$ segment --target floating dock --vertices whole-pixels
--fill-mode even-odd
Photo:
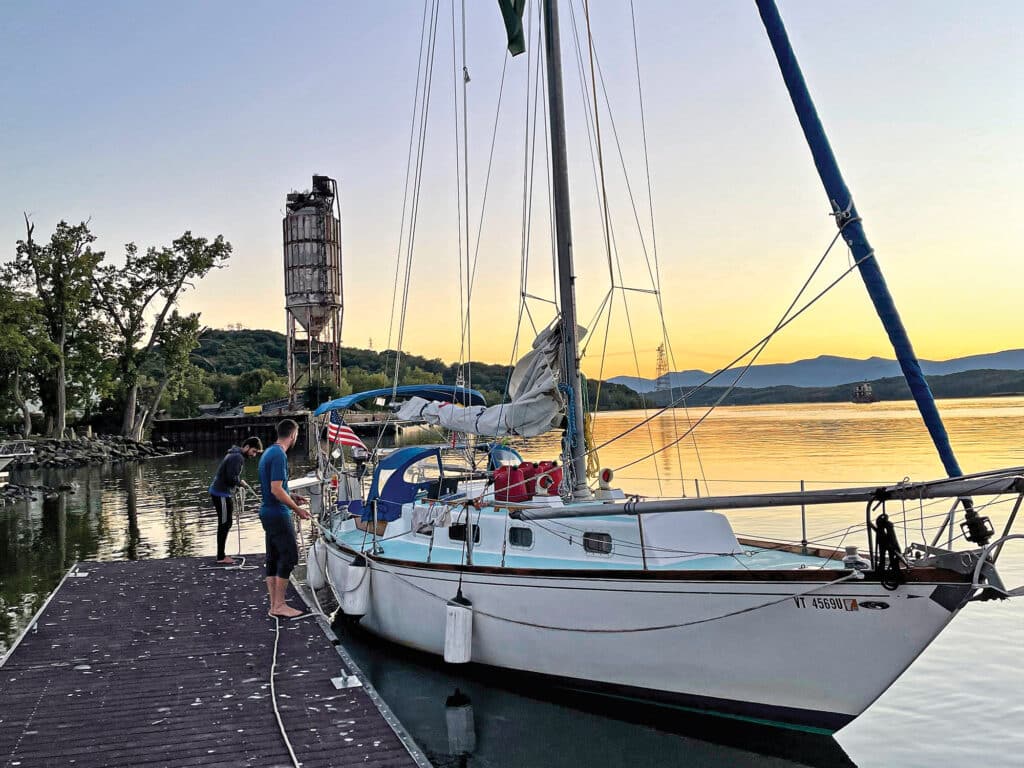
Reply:
[[[225,766],[294,766],[275,714],[275,703],[289,744],[302,768],[321,766],[387,768],[429,766],[429,762],[355,666],[322,616],[276,622],[269,617],[262,569],[209,568],[212,559],[184,558],[127,562],[82,562],[72,568],[0,664],[0,758],[5,766],[104,766],[127,765]],[[289,588],[292,605],[303,604]]]

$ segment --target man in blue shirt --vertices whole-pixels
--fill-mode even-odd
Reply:
[[[284,419],[276,425],[277,441],[265,451],[259,463],[258,471],[262,495],[260,519],[266,534],[266,581],[270,602],[269,615],[280,618],[291,618],[303,615],[303,611],[291,607],[284,601],[290,575],[298,560],[298,550],[292,519],[293,510],[301,519],[310,519],[310,514],[299,506],[308,502],[305,497],[289,494],[287,452],[295,444],[298,434],[298,424],[290,419]]]
[[[218,516],[216,563],[220,565],[230,565],[234,563],[234,559],[226,555],[225,549],[227,536],[232,525],[233,507],[233,494],[240,485],[249,486],[240,478],[246,457],[251,459],[263,451],[262,441],[257,437],[249,437],[240,446],[232,446],[220,463],[209,488],[212,504]]]

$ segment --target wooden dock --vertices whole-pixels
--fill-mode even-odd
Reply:
[[[293,766],[274,714],[275,699],[288,740],[301,766],[360,766],[375,768],[430,766],[425,757],[352,663],[323,618],[280,621],[280,632],[268,611],[262,570],[201,569],[210,559],[185,558],[109,563],[88,562],[76,564],[0,664],[0,760],[4,766],[194,766]],[[276,640],[277,647],[273,697],[270,680]],[[337,688],[349,673],[358,686]],[[292,592],[292,605],[303,605]]]

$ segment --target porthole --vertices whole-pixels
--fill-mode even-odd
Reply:
[[[612,553],[612,538],[610,534],[602,532],[585,532],[583,536],[583,543],[584,549],[587,553],[608,555]]]
[[[529,548],[533,546],[533,530],[526,527],[513,526],[508,529],[508,543],[512,546],[525,548]]]
[[[454,523],[449,526],[448,531],[449,539],[455,541],[466,541],[466,523]],[[472,527],[473,531],[473,543],[476,544],[480,542],[480,530],[479,526],[474,524]]]

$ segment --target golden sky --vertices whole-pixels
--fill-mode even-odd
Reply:
[[[391,0],[375,4],[286,6],[186,3],[174,10],[146,6],[127,14],[114,2],[80,8],[46,2],[13,8],[8,45],[0,53],[0,96],[20,109],[0,129],[0,237],[12,250],[26,210],[44,231],[61,219],[88,219],[115,261],[123,243],[165,244],[183,231],[225,235],[236,247],[230,264],[184,297],[183,308],[202,312],[204,324],[285,330],[280,221],[287,191],[308,187],[312,173],[332,175],[341,182],[345,284],[345,345],[387,347],[420,30],[420,8]],[[1021,314],[1024,99],[1024,4],[865,0],[837,32],[829,4],[780,2],[780,8],[830,139],[919,356],[935,360],[1024,346]],[[720,367],[770,331],[835,234],[829,209],[752,2],[680,4],[666,0],[637,5],[639,48],[664,317],[678,369]],[[453,360],[459,356],[459,250],[449,18],[439,37],[404,345],[409,352]],[[524,114],[528,61],[522,56],[508,62],[473,298],[472,358],[492,363],[511,360],[516,325],[522,232]],[[600,4],[592,7],[596,47],[609,91],[600,101],[607,188],[623,285],[644,290],[652,286],[643,252],[652,242],[628,7]],[[610,285],[569,16],[563,12],[563,40],[579,317],[588,324]],[[820,355],[894,356],[855,273],[772,342],[758,362],[783,362]],[[503,32],[496,8],[470,5],[468,113],[471,240],[475,243],[503,56]],[[653,376],[661,325],[652,295],[630,291],[628,320],[621,290],[615,300],[603,368],[604,317],[593,332],[584,368],[589,374]],[[543,152],[537,155],[529,276],[530,293],[553,296]],[[810,290],[814,293],[846,268],[849,257],[837,246]],[[613,118],[641,224],[642,245],[610,125]],[[529,306],[536,323],[549,321],[551,306],[535,300]],[[532,333],[524,322],[520,352]]]

